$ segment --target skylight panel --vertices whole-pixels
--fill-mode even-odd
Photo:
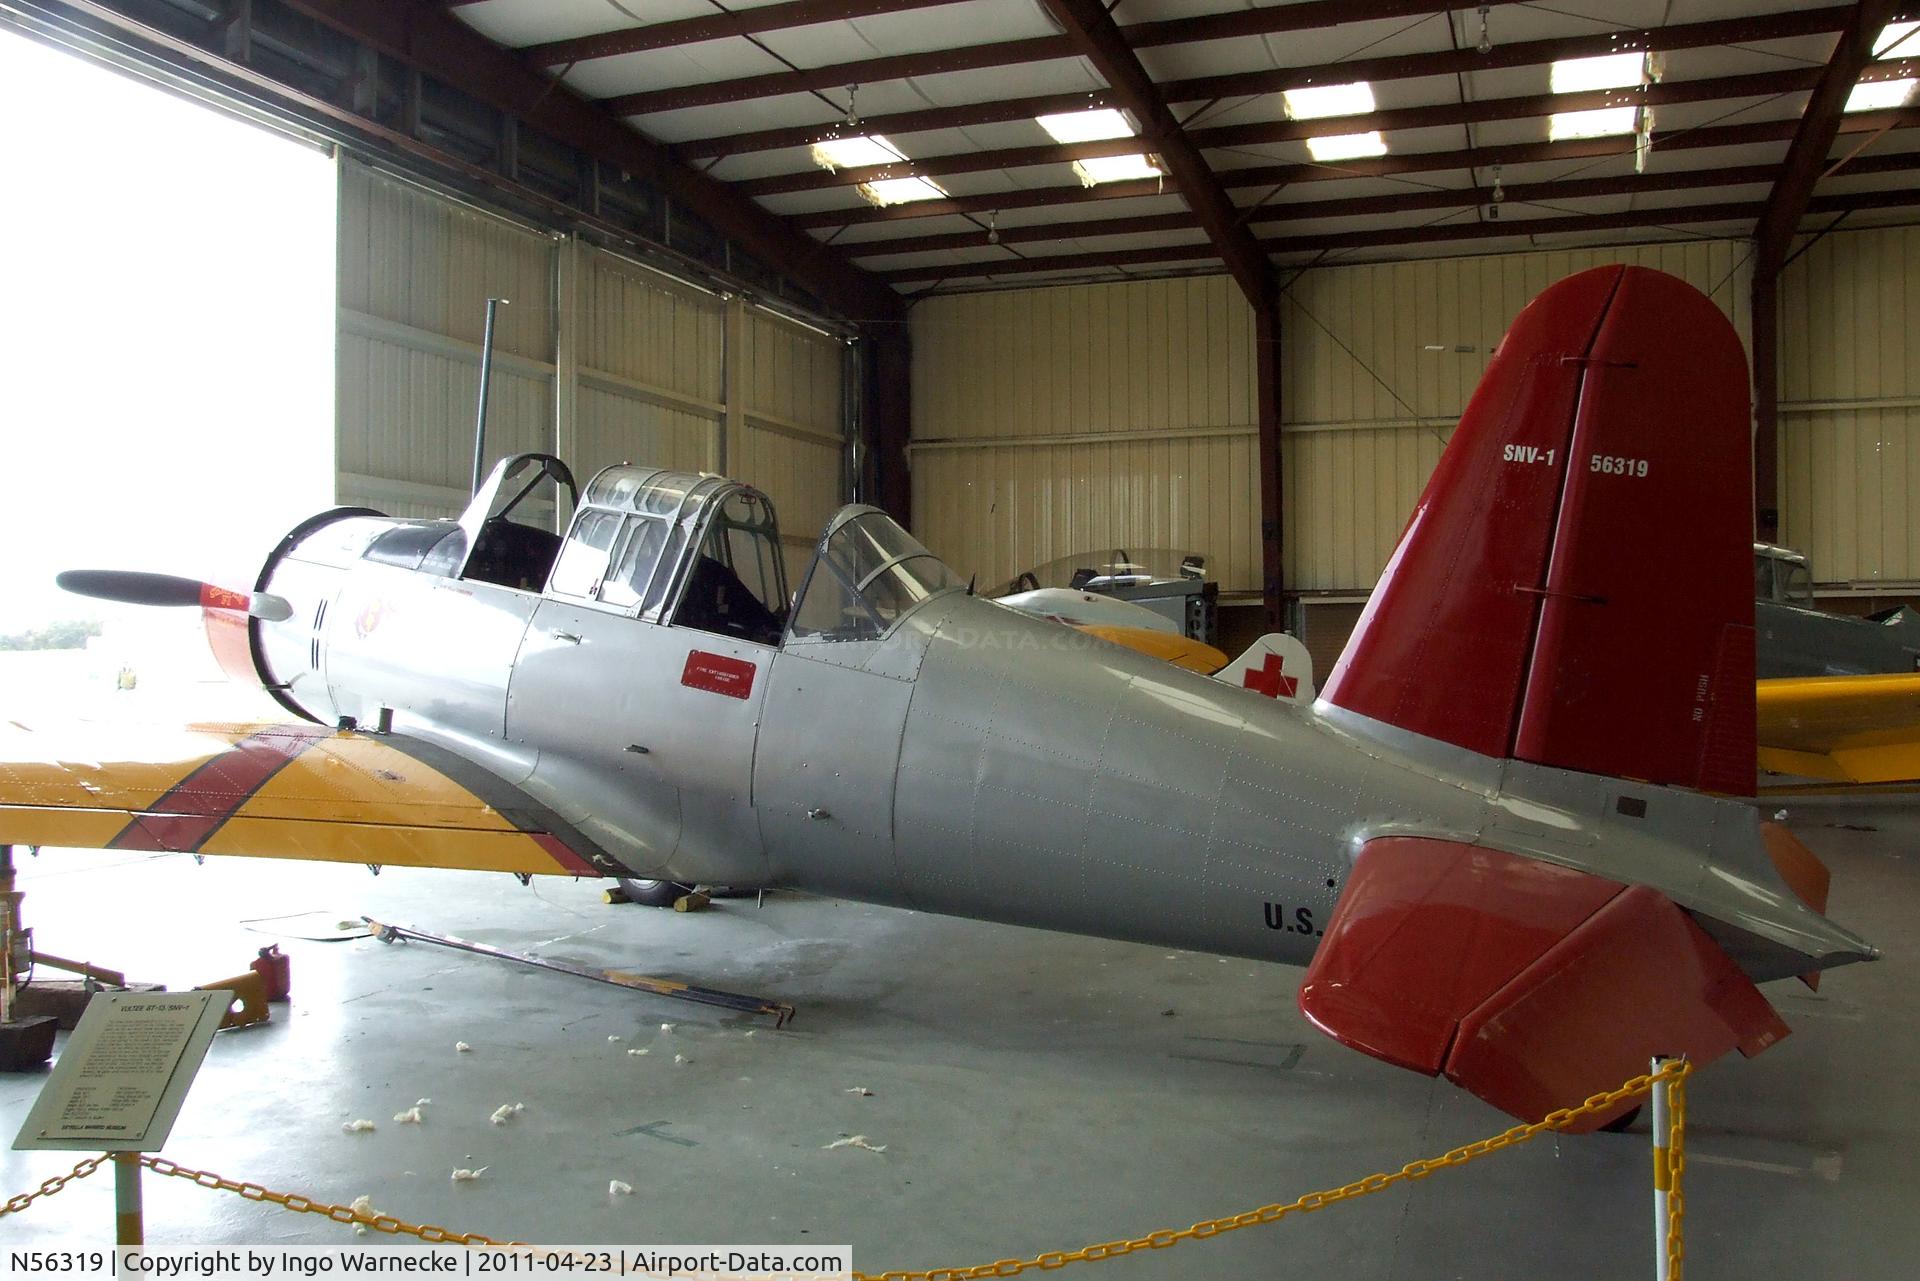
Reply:
[[[1306,144],[1313,159],[1319,162],[1330,162],[1365,157],[1384,155],[1389,150],[1380,131],[1370,131],[1361,133],[1309,138]]]
[[[1854,86],[1844,107],[1844,112],[1854,112],[1893,109],[1905,105],[1918,81],[1910,78],[1859,83]]]
[[[1034,119],[1057,143],[1068,144],[1133,136],[1136,132],[1125,116],[1118,110],[1108,108],[1039,116]]]
[[[1292,89],[1282,92],[1288,118],[1299,120],[1370,113],[1375,110],[1375,99],[1368,81],[1346,84]]]
[[[1076,161],[1073,167],[1084,185],[1090,187],[1106,182],[1159,177],[1162,171],[1143,153],[1117,156],[1093,158]]]
[[[813,144],[812,157],[816,164],[830,170],[857,168],[896,163],[905,159],[904,154],[883,136],[873,135],[829,139]]]
[[[1639,51],[1563,60],[1552,63],[1550,76],[1551,90],[1556,93],[1565,93],[1641,86],[1646,77],[1648,54]]]
[[[888,206],[923,200],[946,198],[948,193],[931,179],[918,176],[872,180],[858,185],[858,190],[871,203],[878,206]]]
[[[1874,43],[1874,54],[1876,58],[1885,59],[1920,56],[1920,36],[1915,36],[1914,32],[1920,29],[1920,22],[1910,21],[1888,23]]]
[[[1549,117],[1549,138],[1554,141],[1605,136],[1633,134],[1636,130],[1637,107],[1630,105],[1583,111],[1555,113]]]

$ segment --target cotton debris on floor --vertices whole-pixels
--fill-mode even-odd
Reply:
[[[630,1048],[625,1052],[630,1056],[644,1056],[650,1053],[650,1048]]]
[[[823,1146],[823,1150],[830,1150],[842,1148],[854,1148],[875,1153],[883,1153],[886,1149],[886,1145],[877,1145],[870,1143],[865,1135],[853,1135],[843,1137]]]
[[[674,1062],[677,1064],[684,1064],[690,1062],[684,1054],[675,1053]]]
[[[491,1167],[484,1166],[477,1169],[459,1168],[453,1170],[450,1177],[453,1182],[473,1181],[478,1179]]]
[[[393,1120],[397,1123],[418,1125],[422,1123],[422,1113],[418,1104],[395,1115]]]
[[[634,1190],[631,1184],[615,1179],[609,1182],[608,1192],[609,1196],[624,1195],[631,1195]]]
[[[864,1087],[858,1086],[847,1088],[844,1092],[864,1097],[870,1097],[874,1094],[871,1089]]]
[[[356,1133],[373,1132],[376,1128],[375,1123],[369,1119],[356,1119],[342,1124],[342,1132],[350,1134]]]
[[[660,1030],[664,1033],[672,1033],[675,1029],[677,1025],[669,1022],[663,1022],[660,1026]]]
[[[625,1039],[621,1036],[616,1034],[617,1035],[610,1035],[606,1038],[609,1043],[618,1043]]]
[[[502,1105],[491,1114],[491,1123],[498,1126],[507,1124],[507,1122],[525,1110],[525,1103],[514,1102]]]
[[[377,1211],[373,1206],[369,1195],[362,1195],[353,1199],[349,1207],[355,1215],[371,1219],[379,1216],[381,1212]],[[368,1234],[370,1228],[364,1223],[355,1223],[356,1235],[364,1236]]]
[[[457,1041],[454,1048],[457,1053],[466,1053],[470,1052],[472,1047],[467,1043],[463,1041]]]

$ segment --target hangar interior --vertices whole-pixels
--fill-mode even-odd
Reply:
[[[872,503],[978,586],[1102,548],[1197,552],[1218,592],[1223,651],[1284,627],[1330,671],[1502,337],[1530,298],[1581,269],[1623,262],[1679,276],[1726,314],[1752,363],[1755,538],[1806,553],[1820,609],[1860,615],[1920,599],[1920,193],[1919,14],[1883,0],[1805,7],[1765,0],[1577,0],[1456,5],[1418,0],[741,0],[622,5],[606,0],[0,0],[4,26],[330,151],[337,170],[336,502],[405,518],[455,517],[468,503],[483,350],[490,350],[486,458],[551,451],[583,482],[611,463],[726,474],[772,499],[792,580],[843,503]],[[1505,1128],[1479,1100],[1324,1042],[1293,1004],[1296,975],[1269,965],[796,895],[721,900],[691,916],[604,905],[594,883],[446,872],[60,853],[22,866],[38,928],[143,973],[253,946],[236,922],[317,903],[599,966],[655,965],[699,983],[778,993],[802,1011],[788,1030],[416,947],[283,940],[296,965],[295,1003],[266,1027],[224,1035],[187,1116],[196,1161],[237,1177],[495,1235],[574,1241],[851,1241],[862,1268],[1012,1258],[1189,1223],[1349,1180]],[[1832,867],[1835,910],[1886,954],[1812,993],[1768,991],[1798,1033],[1775,1052],[1695,1079],[1691,1227],[1704,1271],[1906,1276],[1913,1256],[1914,906],[1908,808],[1792,801],[1786,820]],[[1131,1276],[1246,1275],[1287,1258],[1341,1276],[1612,1274],[1647,1263],[1644,1120],[1632,1134],[1560,1139],[1357,1206],[1111,1266]],[[178,1186],[148,1190],[155,1229],[186,1240],[342,1242],[347,1228]],[[48,1243],[96,1230],[98,1189],[23,1214],[7,1235]],[[63,1168],[55,1153],[6,1153],[1,1194]],[[0,1115],[24,1116],[33,1078],[7,1078]],[[417,1097],[435,1099],[417,1132],[386,1121]],[[441,1166],[491,1165],[484,1181],[449,1185]],[[526,1116],[488,1126],[494,1106],[524,1099]]]

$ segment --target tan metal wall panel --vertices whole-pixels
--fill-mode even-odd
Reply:
[[[724,301],[595,248],[582,246],[582,325],[578,358],[583,369],[600,371],[715,404],[724,398]]]
[[[832,513],[846,501],[845,343],[780,316],[736,300],[740,313],[731,331],[738,335],[738,350],[728,350],[728,396],[739,398],[726,447],[726,474],[762,489],[773,501],[790,553],[814,545]],[[801,565],[789,566],[796,577]]]
[[[553,448],[553,243],[550,238],[379,173],[344,156],[339,165],[339,198],[336,488],[339,499],[412,515],[456,514],[470,488],[479,360],[486,297],[511,299],[498,313],[488,424],[487,459],[529,449]]]
[[[606,465],[630,463],[691,471],[714,470],[713,451],[717,422],[710,416],[676,410],[590,385],[581,388],[575,457],[568,460],[582,483]]]
[[[1819,582],[1907,586],[1920,583],[1920,536],[1913,495],[1920,482],[1920,227],[1892,227],[1833,233],[1812,243],[1783,273],[1780,292],[1780,504],[1782,541],[1808,553]]]
[[[1037,564],[1091,548],[1169,546],[1207,553],[1215,576],[1229,590],[1251,590],[1258,582],[1252,314],[1229,279],[1216,276],[1021,290],[924,300],[912,310],[915,532],[961,571],[995,584]]]

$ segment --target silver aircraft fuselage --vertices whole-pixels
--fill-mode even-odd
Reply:
[[[379,723],[477,762],[566,818],[634,876],[742,886],[788,887],[896,906],[1302,965],[1311,958],[1359,848],[1376,836],[1428,836],[1481,845],[1660,890],[1695,916],[1755,980],[1804,972],[1810,958],[1871,950],[1792,896],[1761,851],[1754,808],[1734,800],[1480,756],[1322,704],[1303,708],[1209,679],[951,588],[915,603],[878,636],[840,640],[794,634],[767,645],[467,578],[435,577],[362,559],[367,543],[394,522],[347,515],[304,540],[274,565],[272,589],[295,603],[294,621],[261,629],[262,653],[293,699],[318,720]],[[743,694],[688,677],[715,667],[747,674]]]

